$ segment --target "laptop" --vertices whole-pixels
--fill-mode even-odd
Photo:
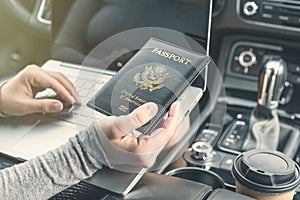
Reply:
[[[81,98],[82,104],[78,105],[66,106],[62,112],[55,114],[35,114],[28,116],[12,118],[0,118],[0,152],[18,158],[27,160],[43,154],[67,142],[68,138],[72,137],[81,130],[89,126],[91,122],[104,116],[104,115],[86,106],[87,101],[93,97],[99,89],[117,73],[116,71],[106,70],[102,68],[89,66],[87,61],[82,64],[78,64],[54,60],[48,60],[42,67],[43,69],[61,72],[73,82]],[[129,173],[106,168],[99,170],[93,177],[84,181],[119,194],[126,195],[134,186],[148,169],[143,169],[137,173]],[[182,120],[189,114],[201,98],[205,89],[206,69],[202,74],[202,82],[194,84],[186,89],[184,93],[178,98],[182,106]],[[206,50],[208,55],[209,49],[210,29],[212,10],[212,0],[203,0],[203,5],[207,11],[207,18],[202,27],[197,27],[202,33],[205,28],[205,34],[200,37],[205,43]],[[50,89],[48,89],[36,95],[36,98],[55,97],[55,93]],[[149,35],[165,40],[159,34]],[[197,38],[199,37],[194,33],[189,36]],[[145,41],[148,39],[145,36]]]

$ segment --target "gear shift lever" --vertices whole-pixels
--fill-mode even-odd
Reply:
[[[265,64],[262,69],[260,73],[258,87],[258,97],[257,102],[259,106],[272,110],[277,108],[280,97],[284,88],[284,82],[286,81],[287,75],[287,71],[286,62],[280,58],[278,57],[271,57]]]
[[[278,145],[280,129],[279,118],[278,120],[277,111],[278,103],[284,87],[284,83],[287,77],[287,71],[286,62],[278,57],[271,57],[263,66],[259,76],[258,88],[258,92],[257,107],[253,111],[250,118],[249,127],[249,131],[243,146],[243,150],[258,149],[272,149],[276,150]]]

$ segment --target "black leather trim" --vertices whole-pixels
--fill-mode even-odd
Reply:
[[[215,189],[211,194],[206,200],[254,200],[253,198],[237,193],[228,190],[222,189]]]
[[[179,178],[162,175],[152,174],[148,173],[150,174],[146,174],[136,187],[135,187],[133,191],[127,195],[124,199],[154,199],[163,199],[165,200],[170,199],[174,200],[178,199],[182,200],[183,199],[187,200],[204,199],[212,192],[212,187],[202,184]]]
[[[125,196],[119,195],[97,187],[84,182],[71,187],[50,199],[52,200],[71,199],[78,200],[147,200],[253,200],[252,198],[227,190],[223,189],[219,189],[213,190],[210,186],[180,178],[170,176],[151,173],[146,173],[130,193]]]
[[[211,187],[203,184],[187,180],[175,177],[150,173],[146,173],[140,181],[134,188],[130,193],[123,197],[114,195],[112,194],[103,198],[106,200],[114,200],[118,199],[131,200],[175,200],[204,200],[210,195],[212,191]]]

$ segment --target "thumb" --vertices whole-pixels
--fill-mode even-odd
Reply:
[[[48,99],[31,99],[26,103],[27,105],[27,114],[30,113],[37,113],[35,112],[43,113],[41,112],[50,113],[55,113],[60,111],[63,109],[63,105],[60,101],[56,100]]]
[[[131,113],[127,115],[120,116],[115,119],[115,122],[119,129],[126,133],[128,133],[144,125],[145,124],[155,116],[158,110],[158,106],[155,103],[149,102],[137,108]]]

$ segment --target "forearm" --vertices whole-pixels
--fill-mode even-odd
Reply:
[[[102,154],[98,141],[95,134],[93,126],[85,132],[80,133],[75,137],[70,139],[68,143],[60,147],[34,159],[28,161],[24,163],[0,171],[0,193],[1,199],[47,199],[65,189],[68,187],[77,183],[81,180],[91,177],[96,171],[96,170],[101,168],[102,166],[98,159],[96,160],[94,155],[98,154]],[[94,149],[95,153],[91,152],[91,149]]]

